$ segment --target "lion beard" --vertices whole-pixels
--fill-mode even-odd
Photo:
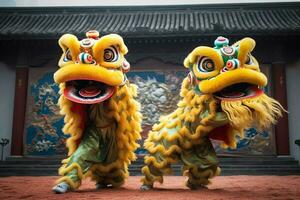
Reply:
[[[230,101],[222,101],[221,104],[222,109],[226,114],[229,120],[232,127],[237,130],[242,131],[247,128],[254,127],[260,131],[268,129],[271,125],[276,123],[278,118],[282,116],[282,111],[286,112],[286,110],[282,107],[280,103],[264,94],[261,95],[254,98],[245,99]]]

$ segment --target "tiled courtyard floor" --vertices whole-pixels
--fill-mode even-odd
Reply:
[[[0,199],[58,199],[71,200],[84,199],[91,200],[98,199],[113,200],[117,199],[130,200],[144,200],[149,199],[153,200],[157,199],[162,200],[172,200],[213,199],[234,199],[238,200],[245,199],[268,199],[287,200],[296,199],[300,200],[300,176],[223,176],[214,178],[211,185],[209,185],[209,189],[204,189],[196,191],[192,191],[186,188],[183,183],[185,178],[183,177],[167,176],[163,185],[157,184],[155,190],[146,192],[139,190],[140,182],[140,177],[130,177],[124,186],[118,189],[113,189],[95,190],[94,183],[86,179],[78,191],[58,195],[52,193],[51,189],[54,182],[58,177],[48,176],[50,177],[0,177]]]

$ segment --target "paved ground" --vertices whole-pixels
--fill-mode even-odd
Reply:
[[[156,190],[144,192],[138,189],[140,185],[139,181],[140,177],[130,177],[122,188],[114,189],[94,190],[94,183],[88,180],[84,181],[80,189],[75,192],[57,195],[52,193],[51,188],[57,177],[50,176],[48,177],[10,177],[0,178],[0,199],[61,199],[68,200],[87,199],[92,200],[97,199],[114,200],[118,199],[129,200],[153,200],[157,199],[164,200],[181,200],[185,199],[189,200],[196,199],[225,199],[223,200],[234,199],[238,200],[245,199],[264,199],[289,200],[296,199],[300,200],[300,176],[223,176],[213,179],[213,183],[206,189],[195,191],[190,191],[183,185],[184,177],[177,177],[173,176],[165,177],[165,181],[163,185],[156,184]]]

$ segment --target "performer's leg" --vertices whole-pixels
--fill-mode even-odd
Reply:
[[[176,135],[178,131],[176,127],[170,127],[168,128],[163,128],[158,131],[154,131],[149,133],[148,137],[145,142],[144,145],[149,154],[148,156],[145,156],[144,160],[145,166],[141,169],[144,176],[141,180],[143,184],[140,189],[143,190],[148,190],[154,187],[153,186],[154,182],[158,182],[163,183],[163,175],[167,174],[171,174],[172,170],[171,169],[171,164],[176,163],[179,159],[179,157],[181,150],[178,140],[178,137],[173,137],[169,135]]]
[[[85,160],[86,158],[86,154],[91,151],[85,147],[88,145],[83,144],[78,147],[78,148],[74,153],[68,160],[68,162],[59,169],[59,174],[63,177],[56,181],[57,184],[53,189],[54,192],[59,193],[63,193],[71,189],[77,189],[81,184],[81,179],[82,181],[84,175],[88,170],[90,167],[92,163]],[[61,188],[63,187],[64,189]]]
[[[220,169],[218,166],[212,166],[208,168],[204,169],[202,169],[198,167],[195,165],[190,165],[188,166],[184,166],[185,169],[183,175],[187,176],[188,178],[188,180],[186,182],[186,186],[193,190],[195,189],[206,188],[207,185],[210,184],[210,179],[214,177],[215,176],[219,175],[221,170]]]
[[[115,188],[118,187],[122,186],[125,182],[126,177],[128,177],[128,173],[127,172],[126,174],[124,169],[117,169],[111,172],[111,177],[108,176],[106,181],[107,181],[108,184]]]
[[[102,189],[107,188],[107,185],[104,180],[105,180],[105,176],[103,174],[99,173],[95,170],[93,170],[92,176],[92,180],[96,182],[95,187],[96,185],[96,189]]]
[[[88,171],[93,163],[92,161],[98,156],[99,152],[99,137],[95,132],[89,131],[84,137],[76,151],[66,160],[64,165],[59,169],[59,174],[63,177],[56,181],[57,185],[53,189],[54,192],[59,193],[63,193],[71,189],[76,189],[81,185],[81,181]]]
[[[163,175],[170,174],[171,174],[171,164],[177,162],[178,158],[177,159],[178,156],[174,154],[174,155],[168,157],[164,157],[158,153],[154,154],[150,154],[149,156],[145,156],[145,164],[147,165],[142,168],[142,172],[145,176],[141,180],[143,184],[140,189],[143,190],[149,190],[153,188],[153,185],[156,181],[160,183],[163,183]]]
[[[107,172],[102,172],[98,170],[95,170],[93,173],[92,180],[96,182],[96,188],[99,189],[110,187],[119,187],[124,184],[126,176],[127,177],[128,177],[128,173],[126,173],[124,169],[121,169],[115,168]]]
[[[215,151],[209,139],[204,138],[202,143],[194,146],[190,150],[181,152],[181,158],[184,164],[183,175],[189,177],[185,185],[191,189],[197,189],[205,187],[210,183],[210,179],[220,174],[220,168],[218,167],[218,163]]]

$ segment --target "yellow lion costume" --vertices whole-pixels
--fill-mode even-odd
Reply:
[[[52,190],[57,193],[62,193],[79,187],[83,178],[90,177],[96,182],[96,188],[111,187],[117,187],[123,184],[126,177],[128,177],[128,166],[136,157],[134,152],[138,146],[137,141],[140,137],[141,123],[140,105],[135,100],[137,93],[137,89],[135,85],[129,83],[125,74],[131,67],[124,57],[128,50],[124,43],[123,38],[116,34],[107,35],[100,38],[98,31],[89,31],[86,38],[80,41],[74,35],[68,34],[63,35],[59,40],[59,44],[63,51],[59,64],[60,69],[54,74],[54,81],[60,85],[60,95],[59,103],[61,110],[61,114],[65,115],[63,133],[71,135],[67,140],[68,154],[68,158],[62,161],[63,165],[59,170],[59,174],[62,176]]]
[[[211,178],[220,174],[220,169],[218,163],[216,154],[209,138],[221,140],[224,148],[228,147],[235,148],[237,138],[243,138],[244,129],[254,126],[260,130],[265,129],[276,122],[276,119],[282,115],[283,108],[277,101],[267,96],[261,88],[267,85],[267,79],[265,75],[260,72],[258,61],[250,54],[255,46],[255,41],[250,38],[245,38],[230,46],[227,38],[219,37],[215,41],[215,47],[200,46],[196,48],[188,55],[184,61],[184,66],[191,71],[184,80],[182,84],[180,96],[182,98],[178,104],[178,108],[172,113],[161,118],[159,124],[154,125],[152,132],[150,132],[144,146],[148,150],[149,155],[145,157],[145,165],[142,169],[142,173],[145,175],[142,179],[143,184],[141,190],[148,190],[152,188],[155,181],[162,183],[164,174],[171,173],[170,165],[179,161],[183,162],[183,175],[187,176],[186,186],[192,189],[196,189],[204,187],[209,184]]]

